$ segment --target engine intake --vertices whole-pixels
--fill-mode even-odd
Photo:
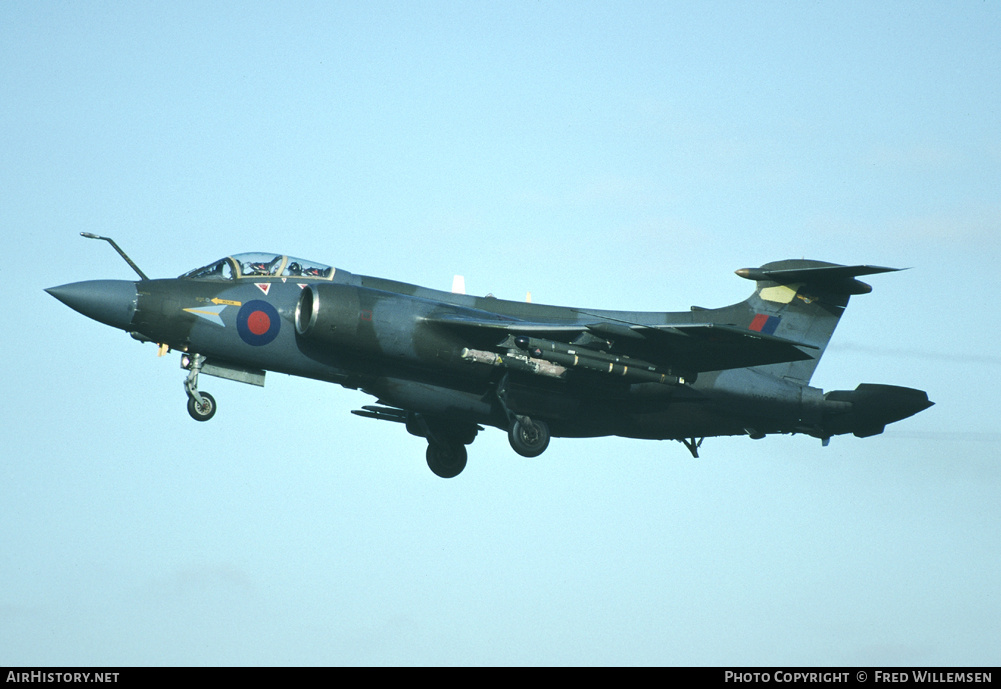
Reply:
[[[364,321],[366,312],[362,311],[358,288],[349,285],[333,284],[308,285],[303,288],[295,310],[295,328],[300,336],[352,349],[363,348],[365,343],[359,339],[360,324]],[[369,319],[371,322],[371,311],[368,311]]]

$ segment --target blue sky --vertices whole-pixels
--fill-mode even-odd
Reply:
[[[1001,567],[1001,445],[995,275],[1001,252],[1001,10],[996,2],[688,3],[67,3],[6,2],[0,5],[0,222],[8,259],[0,269],[16,318],[0,332],[4,369],[0,519],[0,665],[434,664],[997,665]],[[423,442],[399,429],[348,414],[371,398],[333,386],[274,374],[263,389],[209,379],[221,411],[208,425],[188,419],[178,361],[74,313],[41,291],[70,281],[133,276],[110,248],[78,237],[81,231],[113,236],[150,276],[173,276],[233,252],[273,251],[443,289],[461,272],[471,293],[600,308],[675,310],[739,302],[751,288],[731,271],[789,257],[911,268],[870,278],[874,293],[854,298],[812,383],[826,389],[852,389],[861,381],[925,388],[937,406],[870,439],[789,437],[708,439],[698,461],[674,442],[557,439],[538,460],[518,457],[498,430],[480,434],[463,475],[445,482],[427,471]]]

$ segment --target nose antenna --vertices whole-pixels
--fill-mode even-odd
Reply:
[[[150,280],[117,244],[114,240],[108,237],[99,236],[88,232],[80,232],[81,236],[88,238],[102,240],[109,242],[111,245],[143,280]]]

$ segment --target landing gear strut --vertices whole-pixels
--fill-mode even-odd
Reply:
[[[207,421],[213,417],[217,409],[216,403],[213,397],[205,392],[199,392],[197,387],[198,375],[207,357],[199,354],[182,356],[181,366],[189,371],[184,383],[185,390],[188,396],[187,410],[190,416],[197,421]]]
[[[683,438],[678,440],[683,443],[695,459],[699,458],[698,451],[704,439],[705,438],[697,438],[699,439],[694,438],[688,439]]]
[[[512,448],[520,455],[526,457],[536,457],[542,454],[547,448],[551,437],[548,425],[542,421],[534,421],[526,416],[515,416],[509,428],[509,441]]]

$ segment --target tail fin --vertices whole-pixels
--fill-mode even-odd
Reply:
[[[784,260],[765,264],[759,268],[745,268],[735,272],[741,277],[756,281],[756,289],[753,295],[743,302],[726,309],[735,324],[768,335],[774,335],[813,346],[812,359],[767,365],[768,373],[801,384],[808,384],[851,296],[871,292],[871,286],[855,278],[859,276],[895,271],[900,269],[864,265],[848,266],[810,260]]]

